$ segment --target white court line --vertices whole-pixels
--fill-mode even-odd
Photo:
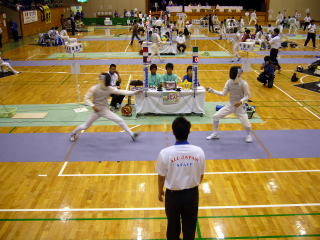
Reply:
[[[272,85],[274,86],[279,90],[286,95],[291,99],[294,101],[304,109],[310,113],[317,118],[320,119],[320,116],[319,116],[312,111],[310,110],[302,104],[297,100],[290,95],[275,84]],[[259,72],[256,70],[253,71],[258,75],[259,75]]]
[[[126,90],[128,90],[130,83],[131,78],[131,74],[129,74],[128,82],[126,86]]]
[[[124,52],[125,53],[126,53],[130,44],[130,42],[129,42]]]
[[[215,41],[213,40],[209,40],[216,44],[222,49],[227,52],[232,56],[233,56],[233,53],[232,55],[230,51],[229,51],[221,45]]]
[[[48,72],[32,71],[23,71],[23,73],[33,73],[48,74],[56,73],[59,74],[72,74],[69,72]],[[86,75],[97,75],[100,73],[80,73],[81,76],[81,74]],[[121,71],[121,75],[131,75],[127,73],[122,73]],[[140,72],[142,72],[141,70]]]
[[[105,212],[126,211],[154,211],[163,210],[166,208],[162,207],[151,207],[149,208],[73,208],[51,209],[0,209],[0,212]],[[299,207],[303,207],[320,206],[320,203],[301,203],[297,204],[282,204],[260,205],[248,205],[226,206],[200,206],[199,208],[200,210],[221,209],[237,209],[260,208],[280,208]]]
[[[138,125],[134,126],[128,129],[130,129],[131,130],[138,127],[143,126],[141,125]],[[126,132],[123,130],[119,131],[122,132]]]
[[[64,163],[58,175],[59,176],[64,176],[62,175],[63,173],[63,172],[65,169],[68,163],[67,161],[65,162]]]
[[[307,172],[320,173],[320,170],[280,170],[278,171],[250,171],[230,172],[205,172],[204,175],[223,175],[242,174],[259,174],[278,173],[300,173]],[[159,174],[155,173],[129,173],[109,174],[62,174],[63,170],[58,176],[67,177],[80,177],[99,176],[155,176]]]
[[[303,80],[305,77],[308,77],[312,75],[305,75],[303,76],[299,79],[301,83],[304,83]]]

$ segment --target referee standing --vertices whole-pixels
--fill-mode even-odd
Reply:
[[[175,145],[162,149],[158,156],[156,170],[158,174],[158,187],[159,192],[158,197],[160,201],[163,201],[164,193],[163,187],[166,186],[165,199],[165,209],[168,222],[167,223],[167,240],[178,240],[181,232],[181,219],[182,221],[183,240],[193,240],[195,237],[199,198],[198,186],[203,178],[205,163],[205,156],[203,150],[199,147],[189,144],[187,140],[189,135],[191,126],[190,122],[183,117],[177,117],[172,124],[172,129],[176,139]]]

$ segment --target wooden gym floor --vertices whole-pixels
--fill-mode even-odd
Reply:
[[[154,173],[155,161],[91,162],[69,162],[67,156],[54,162],[8,162],[1,158],[0,169],[0,239],[85,239],[89,240],[108,239],[165,239],[166,221],[162,203],[157,200],[157,178]],[[314,158],[275,158],[271,156],[265,159],[223,159],[206,161],[206,174],[200,189],[200,207],[196,238],[201,239],[320,239],[320,154]],[[253,124],[253,130],[277,130],[320,129],[320,101],[318,93],[295,87],[290,78],[297,65],[308,66],[307,61],[313,59],[319,50],[302,46],[305,39],[294,39],[300,46],[295,49],[287,48],[280,51],[306,51],[305,54],[280,55],[280,60],[288,60],[282,67],[281,73],[276,75],[275,84],[272,89],[265,88],[256,79],[261,64],[252,64],[253,70],[243,75],[250,85],[253,104],[264,123]],[[48,57],[56,53],[62,54],[60,60],[66,58],[63,47],[42,47],[30,44],[25,44],[5,52],[3,57],[12,60],[21,74],[0,79],[0,105],[41,104],[56,104],[75,103],[77,99],[75,76],[70,74],[70,65],[54,65],[58,62],[49,62]],[[208,57],[200,55],[199,78],[202,86],[222,89],[227,78],[230,66],[238,64],[224,63],[227,57]],[[132,47],[128,45],[129,41],[115,38],[107,41],[96,40],[84,42],[84,52],[90,53],[113,52],[127,53],[140,51],[136,40]],[[0,133],[5,134],[44,133],[69,133],[76,126],[4,126],[0,125]],[[143,79],[143,69],[140,58],[134,58],[139,64],[127,64],[125,55],[108,60],[114,61],[123,80],[122,88],[126,87],[129,79]],[[90,86],[96,84],[99,73],[108,69],[107,65],[89,65],[81,65],[81,72],[79,79],[81,90],[81,99]],[[227,54],[231,52],[231,43],[226,40],[209,39],[205,40],[193,39],[189,44],[199,46],[199,51],[219,51]],[[148,132],[170,132],[170,122],[165,121],[161,124],[151,125],[130,125],[135,131]],[[94,125],[86,132],[118,132],[122,130],[117,126]],[[97,29],[91,32],[78,34],[78,38],[104,35],[104,29]],[[211,131],[212,124],[194,124],[191,131]],[[317,77],[299,73],[300,83],[320,81]],[[220,102],[227,101],[227,97],[222,97],[207,93],[206,102]],[[236,122],[232,124],[221,124],[221,130],[242,130],[242,126]],[[188,64],[175,64],[174,72],[183,77]],[[175,57],[165,57],[165,63],[161,63],[156,59],[159,73],[164,73],[164,65],[171,59],[174,63]],[[130,34],[127,29],[112,29],[111,34]],[[249,58],[262,60],[263,56],[254,52],[249,54]],[[201,34],[211,37],[218,36],[202,30]],[[206,63],[205,59],[216,59],[214,64]],[[290,63],[291,59],[301,59],[301,63]],[[44,61],[44,66],[36,65],[38,61]],[[122,144],[133,144],[129,139]],[[33,66],[29,66],[27,61],[34,62]],[[314,51],[310,56],[307,51]]]

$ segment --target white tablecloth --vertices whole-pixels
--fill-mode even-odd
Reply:
[[[160,50],[159,48],[160,54],[172,54],[176,55],[177,53],[177,43],[175,42],[165,42],[160,45]],[[151,41],[148,46],[149,48],[149,52],[153,53],[153,49]]]
[[[184,114],[191,113],[204,114],[205,112],[204,106],[205,100],[205,90],[203,87],[199,87],[195,92],[195,98],[193,90],[183,90],[180,92],[178,92],[180,96],[179,102],[174,104],[164,104],[163,99],[163,93],[168,91],[163,91],[149,90],[146,97],[145,93],[139,94],[135,96],[135,106],[137,114],[154,113],[159,114]]]
[[[212,6],[185,6],[184,9],[185,12],[192,12],[192,10],[197,10],[195,11],[200,12],[200,9],[205,9],[209,10],[207,9],[212,9]]]
[[[183,10],[183,6],[167,6],[166,9],[168,11],[171,13],[174,12],[182,12]]]
[[[243,8],[242,6],[216,6],[216,9],[220,11],[220,12],[224,12],[225,8],[226,9],[229,11],[235,10],[235,11],[239,12],[244,9]]]

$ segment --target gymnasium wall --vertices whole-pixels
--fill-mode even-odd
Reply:
[[[317,21],[320,21],[320,0],[270,0],[270,1],[269,9],[273,9],[273,20],[275,19],[278,12],[283,10],[286,9],[287,11],[287,15],[290,16],[294,14],[295,10],[299,10],[302,15],[302,18],[306,17],[305,16],[305,11],[308,7],[311,11],[311,18]]]
[[[0,12],[6,13],[6,18],[7,24],[8,24],[10,20],[16,22],[18,26],[18,31],[19,35],[21,35],[20,26],[20,21],[19,12],[10,8],[5,7],[2,5],[0,5]]]
[[[39,10],[37,10],[38,17],[38,21],[36,22],[31,23],[27,24],[23,24],[23,14],[22,10],[20,13],[21,19],[21,28],[22,36],[28,36],[44,32],[47,32],[50,28],[58,26],[60,26],[60,20],[61,14],[64,14],[66,18],[67,17],[71,14],[69,14],[69,9],[65,8],[51,8],[51,23],[46,23],[45,21],[41,21],[41,15]]]
[[[3,14],[0,10],[0,26],[3,32],[2,35],[2,43],[7,43],[8,41],[8,26],[6,22],[6,18],[3,18]]]
[[[107,0],[109,1],[103,0],[88,0],[88,2],[86,3],[78,3],[75,5],[81,5],[83,9],[85,16],[85,18],[95,18],[96,16],[96,12],[98,12],[112,10],[112,11],[117,10],[120,15],[122,15],[124,9],[130,10],[136,8],[140,11],[145,12],[146,8],[146,0]]]

